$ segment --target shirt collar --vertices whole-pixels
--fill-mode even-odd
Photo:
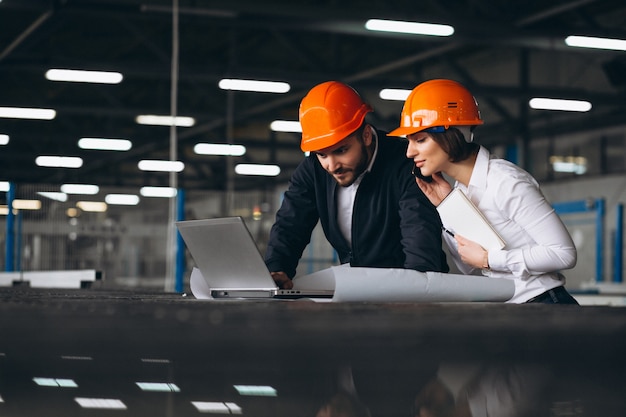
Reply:
[[[467,187],[457,181],[455,185],[466,192],[468,196],[476,196],[479,200],[482,196],[482,192],[486,187],[490,154],[488,150],[482,146],[480,146],[472,172],[469,183]]]

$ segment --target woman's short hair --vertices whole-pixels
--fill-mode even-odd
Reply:
[[[479,145],[475,143],[466,141],[464,134],[458,129],[454,127],[450,127],[441,133],[428,133],[438,145],[449,155],[451,162],[459,162],[465,160],[478,151]]]

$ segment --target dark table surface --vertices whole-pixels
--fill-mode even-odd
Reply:
[[[102,289],[50,290],[0,287],[0,416],[96,416],[105,415],[152,416],[204,416],[192,402],[217,402],[246,416],[314,416],[326,401],[346,387],[346,375],[351,376],[356,393],[352,396],[374,416],[414,416],[414,400],[436,376],[439,367],[449,364],[479,364],[481,369],[498,370],[505,380],[521,367],[546,370],[550,375],[549,383],[543,383],[534,414],[550,416],[626,416],[626,309],[620,307],[590,306],[513,305],[493,303],[319,303],[308,300],[288,301],[205,301],[174,293]],[[125,410],[82,409],[76,398],[117,399]],[[275,396],[242,396],[235,385],[270,386],[275,389]],[[173,384],[177,392],[146,392],[138,387],[141,382]],[[62,383],[71,379],[76,386],[64,387],[38,386],[33,379],[39,377]],[[517,390],[539,395],[528,386],[525,381]],[[486,396],[495,401],[501,393]],[[348,415],[359,415],[354,407]]]

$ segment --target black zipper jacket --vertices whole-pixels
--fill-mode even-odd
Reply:
[[[378,152],[371,171],[366,173],[358,188],[354,202],[352,232],[352,249],[344,238],[338,226],[336,213],[337,207],[335,195],[339,186],[333,177],[324,170],[315,155],[307,156],[294,171],[270,232],[265,261],[270,271],[284,271],[291,279],[295,276],[298,263],[316,225],[320,221],[327,239],[336,251],[341,262],[356,267],[404,268],[425,271],[449,272],[442,246],[440,218],[435,208],[417,186],[411,172],[414,163],[406,157],[407,142],[399,138],[390,137],[378,130]]]

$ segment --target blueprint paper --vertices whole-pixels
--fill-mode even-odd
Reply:
[[[295,289],[327,289],[334,290],[334,298],[313,300],[323,302],[488,302],[503,302],[508,300],[514,295],[514,283],[510,280],[478,276],[431,272],[421,272],[407,269],[351,267],[346,264],[321,270],[311,274],[298,277],[293,280]],[[191,290],[196,299],[212,299],[209,288],[198,269],[194,268],[191,273],[190,282]]]
[[[501,302],[509,300],[514,295],[514,283],[510,280],[478,276],[431,272],[421,272],[407,269],[365,268],[354,267],[346,268],[337,267],[333,270],[335,277],[335,293],[332,301],[343,302],[367,301],[374,302],[470,302],[475,301],[484,302],[488,301]]]

